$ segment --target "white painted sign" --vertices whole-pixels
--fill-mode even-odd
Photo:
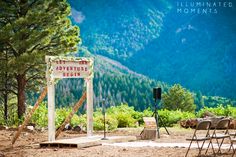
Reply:
[[[93,60],[88,58],[79,58],[61,57],[47,56],[46,59],[47,64],[50,65],[49,69],[49,75],[54,78],[86,78],[92,75],[93,69],[92,64],[93,66]]]

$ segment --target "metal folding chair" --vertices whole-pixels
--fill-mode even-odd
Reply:
[[[236,152],[236,147],[235,149],[234,145],[236,142],[236,138],[232,138],[231,140],[231,144],[230,148],[232,148],[233,152],[232,157],[234,156]]]
[[[223,119],[219,121],[216,126],[213,132],[212,136],[212,140],[215,139],[217,143],[218,147],[218,149],[217,153],[220,153],[218,152],[222,153],[221,151],[221,147],[224,141],[224,139],[229,138],[230,141],[230,137],[228,129],[229,128],[230,120],[228,119]],[[221,143],[220,141],[221,139]],[[208,146],[209,148],[209,145]]]
[[[229,151],[231,150],[232,147],[233,152],[232,157],[234,156],[236,152],[236,147],[235,149],[234,144],[236,144],[236,132],[233,134],[229,134],[234,137],[230,138],[230,141],[231,143]]]
[[[199,152],[198,151],[198,156],[200,155],[202,150],[205,143],[205,141],[209,141],[209,145],[211,144],[214,155],[215,157],[215,153],[211,139],[211,137],[209,133],[211,126],[211,121],[202,121],[198,123],[195,130],[193,135],[191,139],[185,139],[191,142],[190,143],[187,151],[185,155],[185,157],[187,157],[189,151],[193,142],[195,141],[197,144]],[[206,130],[206,134],[203,136],[198,135],[198,131],[200,130]],[[204,153],[206,154],[209,147],[208,145],[206,152]],[[199,142],[202,142],[202,144],[200,147]]]

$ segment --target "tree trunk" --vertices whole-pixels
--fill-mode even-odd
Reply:
[[[8,118],[8,93],[5,93],[4,96],[4,114],[5,122],[7,122]]]
[[[5,85],[4,100],[4,115],[5,121],[7,124],[8,116],[8,74],[6,70],[5,75]]]
[[[25,103],[26,99],[25,95],[26,79],[24,74],[19,74],[16,76],[18,89],[17,95],[18,105],[18,118],[22,118],[22,117],[24,114],[26,110],[26,106]]]

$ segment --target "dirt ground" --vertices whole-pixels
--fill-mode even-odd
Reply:
[[[188,149],[176,147],[172,148],[154,147],[147,146],[143,147],[124,147],[105,145],[91,147],[79,149],[77,148],[39,148],[39,143],[47,140],[47,131],[39,132],[41,131],[24,131],[13,146],[11,144],[11,139],[15,131],[14,129],[4,129],[0,131],[0,157],[63,157],[124,157],[183,157]],[[191,137],[193,133],[193,129],[168,128],[170,135],[167,135],[164,129],[162,127],[160,131],[161,138],[156,140],[155,142],[160,143],[188,143],[185,138]],[[136,129],[128,128],[126,129],[120,129],[114,132],[108,133],[108,138],[110,134],[114,136],[135,135],[139,135],[142,129],[140,128]],[[63,132],[60,136],[60,138],[68,138],[73,137],[86,136],[86,134],[80,134],[70,131],[66,131],[68,132]],[[197,149],[191,149],[189,153],[188,157],[197,156]],[[231,154],[224,150],[225,153],[216,156],[231,156]],[[213,156],[211,151],[209,151],[208,155],[204,155],[208,157]],[[100,131],[94,134],[102,134]]]

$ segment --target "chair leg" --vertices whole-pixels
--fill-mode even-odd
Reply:
[[[199,152],[198,153],[198,157],[200,155],[201,151],[198,141],[196,141],[198,148]]]
[[[211,143],[210,141],[205,152],[205,154],[207,154],[209,147]]]
[[[228,151],[229,153],[232,147],[232,143],[231,142],[230,147]]]
[[[224,139],[225,138],[223,138],[219,146],[218,152],[223,153],[221,151],[221,147],[223,143]]]
[[[220,146],[219,141],[216,137],[217,146],[218,144],[218,149],[217,153],[219,153],[220,152],[221,154],[220,150]]]
[[[200,155],[205,142],[205,139],[202,144],[200,150],[199,148],[199,152],[198,157]]]
[[[216,155],[213,145],[212,140],[210,140],[210,141],[212,148],[214,156],[216,156]]]
[[[231,146],[232,144],[232,151],[233,149],[232,157],[234,157],[234,156],[236,152],[236,147],[235,149],[232,142]]]
[[[185,157],[187,157],[187,155],[190,149],[192,142],[193,141],[191,141],[187,151],[185,155]]]

